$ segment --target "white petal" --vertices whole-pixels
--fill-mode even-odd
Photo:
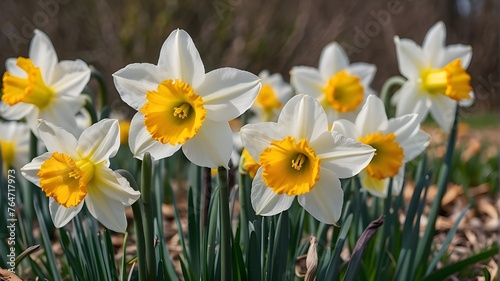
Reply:
[[[396,142],[400,143],[408,139],[418,132],[420,125],[417,114],[409,114],[398,117],[389,119],[388,125],[386,129],[381,132],[385,134],[389,133],[393,133],[396,137]]]
[[[361,136],[367,136],[365,135],[379,131],[387,126],[388,121],[385,109],[384,104],[381,99],[374,95],[370,95],[358,115],[355,122],[356,127],[360,130]]]
[[[96,187],[98,187],[103,194],[114,201],[120,202],[125,206],[129,206],[133,204],[140,196],[140,192],[135,190],[131,187],[129,182],[122,176],[120,174],[113,171],[109,168],[101,164],[95,171],[93,180]]]
[[[438,61],[442,51],[443,51],[445,45],[446,33],[446,29],[444,23],[441,21],[439,21],[430,28],[425,37],[423,43],[423,50],[426,56],[426,57],[433,66],[435,65],[438,68],[442,66],[437,66]]]
[[[294,200],[295,196],[289,196],[285,194],[280,195],[274,192],[271,188],[267,187],[263,181],[262,176],[263,168],[259,168],[254,179],[252,183],[251,196],[251,200],[252,206],[255,211],[257,215],[266,216],[270,216],[278,214],[284,211],[289,209]]]
[[[168,37],[161,48],[158,66],[162,69],[164,69],[175,77],[190,85],[195,88],[196,88],[203,82],[205,71],[203,63],[193,41],[187,32],[183,30],[177,29],[172,32]]]
[[[472,50],[471,46],[464,45],[460,44],[457,44],[453,45],[447,46],[441,57],[439,61],[439,67],[443,67],[454,60],[460,58],[462,66],[466,69],[469,65],[472,57]]]
[[[366,167],[373,157],[375,151],[372,147],[346,137],[336,132],[330,132],[322,135],[315,141],[311,143],[311,147],[313,147],[317,156],[321,159],[321,166],[335,173],[340,178],[346,178],[351,177],[357,174]]]
[[[297,66],[292,68],[290,72],[290,80],[292,85],[295,89],[297,93],[301,93],[310,95],[316,98],[322,98],[323,96],[322,89],[326,84],[323,80],[320,73],[316,68],[304,66]]]
[[[67,60],[58,63],[55,67],[54,72],[52,77],[51,86],[57,93],[58,95],[79,96],[90,79],[91,71],[87,64],[80,60],[71,61]]]
[[[278,123],[280,127],[289,128],[289,135],[293,136],[298,141],[302,139],[313,140],[315,139],[324,132],[328,130],[328,122],[326,114],[323,108],[319,102],[309,95],[299,94],[290,99],[284,106],[278,119]]]
[[[233,145],[232,140],[232,132],[228,123],[229,122],[217,122],[210,120],[205,120],[202,126],[194,137],[186,142],[182,147],[185,156],[194,164],[203,167],[216,168],[220,166],[228,168],[228,164],[230,159]]]
[[[108,159],[116,155],[117,152],[120,145],[120,130],[117,119],[103,119],[90,127],[83,132],[78,140],[78,152],[83,158],[87,158],[94,163],[99,163]]]
[[[153,139],[150,134],[147,130],[144,124],[144,115],[138,112],[134,116],[131,122],[129,134],[129,140],[128,140],[131,151],[134,155],[138,159],[142,160],[146,152],[150,153],[153,160],[157,160],[165,158],[170,156],[180,149],[181,145],[173,146],[167,143],[165,144],[162,143]]]
[[[277,140],[281,140],[285,138],[285,135],[282,134],[280,129],[277,123],[265,122],[253,124],[248,124],[244,126],[240,129],[240,134],[243,145],[247,150],[253,158],[258,160],[261,153],[268,147],[269,147],[271,142]]]
[[[408,162],[412,160],[423,152],[429,144],[430,140],[430,136],[426,132],[419,130],[416,134],[412,135],[411,138],[407,139],[404,141],[398,144],[403,148],[405,157],[402,162]]]
[[[18,58],[8,58],[5,63],[6,71],[13,75],[18,77],[21,78],[27,78],[27,73],[22,69],[18,66],[17,67],[17,62]]]
[[[334,121],[332,126],[331,131],[335,131],[349,138],[356,139],[361,135],[355,125],[350,121],[343,119],[339,119],[341,120]]]
[[[77,96],[75,97],[61,97],[55,100],[47,107],[42,110],[40,110],[37,118],[45,120],[52,123],[57,126],[62,127],[73,135],[77,137],[79,136],[81,132],[76,123],[76,119],[75,114],[83,107],[84,101],[84,96]]]
[[[430,108],[431,115],[438,125],[447,133],[449,133],[451,129],[455,116],[456,106],[457,102],[451,99],[444,95],[434,95],[430,98],[432,98],[432,104]]]
[[[366,190],[371,194],[377,197],[383,198],[387,197],[388,186],[390,182],[390,178],[386,178],[381,180],[370,176],[368,174],[366,171],[362,171],[359,175],[361,184],[364,189]]]
[[[75,158],[77,157],[76,149],[78,144],[76,139],[73,135],[62,128],[44,120],[39,121],[38,130],[40,139],[43,141],[49,153],[50,152],[58,152],[68,154],[70,157]]]
[[[153,91],[157,90],[158,84],[172,76],[166,72],[153,64],[145,63],[136,63],[134,64],[130,64],[114,73],[113,78],[115,86],[122,100],[130,106],[137,110],[141,108],[146,101],[146,93],[149,91]]]
[[[397,174],[393,177],[392,190],[392,194],[397,195],[399,195],[401,192],[404,182],[405,168],[405,164],[403,164],[400,168]]]
[[[342,47],[336,42],[332,42],[325,46],[321,54],[319,64],[319,71],[323,78],[323,79],[327,80],[336,73],[348,67],[349,65],[349,60]]]
[[[204,82],[194,91],[198,94],[202,96],[207,113],[206,118],[215,121],[228,121],[234,119],[250,108],[257,96],[261,87],[260,79],[255,75],[251,73],[233,68],[220,68],[207,73]]]
[[[52,152],[47,152],[35,158],[32,161],[21,168],[21,172],[24,177],[35,185],[40,186],[40,178],[38,177],[38,173],[42,164],[48,159],[52,156]]]
[[[113,231],[123,233],[125,232],[127,227],[127,223],[125,215],[125,207],[123,203],[111,197],[108,197],[99,186],[92,184],[87,187],[87,196],[85,197],[85,201],[88,209],[92,216],[93,216],[101,223],[107,228]]]
[[[362,62],[358,62],[350,65],[346,70],[351,74],[359,77],[363,86],[365,87],[365,91],[367,91],[368,87],[371,83],[376,73],[377,69],[375,65]]]
[[[0,116],[5,119],[8,120],[19,120],[23,118],[29,114],[34,108],[35,106],[31,104],[22,102],[11,106],[5,103],[0,101]]]
[[[59,228],[63,227],[77,215],[81,210],[84,204],[84,200],[78,205],[74,207],[67,208],[61,205],[51,197],[49,199],[49,212],[55,227]]]
[[[34,65],[40,67],[41,72],[43,80],[47,83],[51,81],[52,74],[55,66],[58,61],[57,55],[51,41],[47,35],[41,31],[35,28],[33,37],[30,44],[29,55],[30,59],[33,61]]]
[[[425,119],[429,111],[431,105],[431,101],[429,100],[428,95],[419,93],[419,86],[415,82],[411,81],[407,81],[399,90],[397,94],[399,95],[398,100],[396,107],[396,116],[401,116],[413,113],[417,113],[419,122]]]
[[[418,79],[420,75],[420,69],[426,66],[424,53],[420,47],[414,41],[407,39],[400,39],[396,36],[394,39],[395,44],[398,63],[400,73],[408,79]]]
[[[303,206],[306,211],[319,221],[328,224],[334,224],[340,219],[343,203],[343,192],[339,178],[333,172],[323,169],[320,172],[320,179],[309,193],[298,196],[298,201],[301,206]]]

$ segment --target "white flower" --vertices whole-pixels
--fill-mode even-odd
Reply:
[[[39,30],[35,30],[29,52],[29,58],[10,58],[6,60],[6,71],[3,76],[2,101],[0,105],[0,115],[4,118],[10,120],[18,120],[25,118],[33,133],[37,134],[38,119],[44,119],[64,128],[77,136],[81,131],[77,126],[75,116],[82,108],[84,104],[84,98],[80,95],[90,78],[91,71],[85,62],[78,60],[73,61],[65,60],[59,62],[53,46],[46,34]]]
[[[442,129],[449,133],[454,119],[457,101],[462,106],[467,106],[472,104],[474,97],[470,83],[470,76],[465,70],[469,65],[472,55],[472,50],[470,46],[458,44],[445,47],[446,28],[442,22],[438,22],[430,29],[425,37],[422,48],[413,41],[408,39],[394,38],[398,60],[399,70],[408,80],[394,96],[392,101],[396,106],[396,115],[400,116],[411,113],[418,113],[418,120],[423,121],[429,112]]]
[[[262,166],[258,169],[252,184],[251,199],[253,207],[257,214],[267,216],[274,215],[288,209],[296,196],[300,205],[319,221],[330,224],[336,223],[340,216],[343,203],[343,194],[339,178],[346,178],[354,176],[366,166],[373,156],[374,152],[373,148],[337,133],[328,131],[327,115],[317,100],[307,95],[300,94],[290,99],[281,112],[277,123],[265,122],[245,125],[241,130],[243,144],[253,158]]]
[[[369,87],[376,71],[375,65],[361,62],[350,64],[347,56],[341,46],[338,43],[334,42],[327,45],[323,50],[321,54],[318,69],[306,66],[297,66],[292,68],[290,82],[297,92],[311,95],[320,101],[326,111],[330,123],[340,118],[349,120],[353,120],[359,111],[367,95],[373,92]]]
[[[221,68],[205,73],[205,69],[198,52],[189,34],[182,30],[174,30],[162,46],[158,65],[139,63],[129,65],[113,74],[115,85],[123,100],[138,111],[131,121],[129,143],[131,150],[139,160],[148,151],[155,160],[168,157],[181,148],[188,159],[196,165],[214,168],[221,165],[227,168],[232,150],[232,136],[228,121],[237,117],[249,108],[257,96],[261,85],[258,77],[251,73],[232,68]]]
[[[249,119],[249,123],[253,123],[261,121],[267,122],[270,121],[276,121],[279,114],[283,106],[292,96],[292,88],[288,83],[284,82],[282,76],[278,73],[270,75],[268,70],[264,70],[258,75],[261,79],[262,86],[257,98],[251,107],[251,111],[256,115]]]
[[[41,188],[50,199],[49,203],[50,213],[55,226],[59,228],[65,225],[78,214],[85,202],[89,212],[107,228],[119,232],[125,232],[127,225],[125,214],[125,207],[132,205],[140,196],[139,192],[132,189],[128,181],[123,177],[109,168],[109,159],[117,153],[120,144],[119,137],[119,126],[117,120],[104,119],[88,128],[82,133],[78,140],[67,131],[48,122],[41,120],[38,128],[40,138],[47,147],[47,152],[35,158],[21,169],[23,175],[30,181]]]
[[[2,132],[0,136],[1,158],[3,165],[3,174],[7,176],[7,170],[11,168],[18,169],[29,162],[29,142],[30,138],[29,129],[25,123],[19,122],[0,122],[0,132]]]
[[[332,130],[358,140],[376,149],[375,155],[368,166],[362,171],[359,174],[362,186],[364,188],[374,195],[380,197],[386,197],[391,177],[393,179],[393,194],[399,194],[403,184],[405,163],[413,159],[425,150],[429,143],[430,137],[428,134],[420,130],[420,125],[416,114],[410,114],[395,118],[389,119],[387,118],[383,102],[374,95],[370,95],[367,100],[356,119],[354,124],[347,120],[338,120],[333,123]]]

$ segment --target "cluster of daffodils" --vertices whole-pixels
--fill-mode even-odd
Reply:
[[[85,114],[82,92],[90,78],[90,68],[82,61],[59,61],[51,42],[45,34],[37,30],[31,43],[29,58],[7,59],[0,106],[0,115],[3,119],[24,121],[0,123],[2,159],[5,167],[20,167],[24,176],[43,190],[49,199],[50,214],[56,227],[63,227],[86,206],[90,213],[106,227],[114,231],[125,232],[127,227],[124,209],[134,203],[140,196],[120,174],[110,169],[110,158],[116,154],[120,145],[128,145],[135,158],[142,159],[147,152],[155,160],[167,158],[179,150],[195,165],[208,168],[229,167],[234,141],[229,122],[249,110],[248,122],[239,131],[242,145],[240,170],[247,172],[252,178],[251,202],[256,213],[265,216],[275,215],[290,208],[295,199],[316,219],[327,224],[335,224],[340,218],[344,197],[340,179],[359,176],[362,188],[375,196],[385,197],[390,189],[395,195],[401,191],[406,163],[421,154],[429,143],[429,135],[420,130],[420,124],[429,112],[445,132],[450,130],[457,104],[466,105],[473,102],[469,76],[465,70],[471,59],[471,48],[461,45],[444,46],[445,30],[443,23],[437,23],[428,33],[421,48],[411,40],[394,38],[400,71],[407,80],[391,100],[396,106],[396,117],[388,118],[384,104],[370,87],[377,68],[369,63],[351,63],[340,45],[334,42],[326,46],[321,54],[318,68],[303,66],[293,67],[290,73],[291,86],[279,75],[264,71],[257,75],[233,68],[225,67],[207,72],[191,37],[184,30],[173,30],[160,49],[158,64],[140,63],[131,64],[113,73],[114,84],[122,100],[137,111],[131,121],[104,119],[90,126],[76,117]],[[30,130],[46,146],[46,152],[29,161],[27,136]]]

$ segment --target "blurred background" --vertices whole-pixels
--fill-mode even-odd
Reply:
[[[257,74],[264,69],[282,74],[288,82],[290,68],[296,65],[317,66],[322,48],[331,41],[337,41],[343,46],[352,62],[361,61],[375,64],[378,70],[372,88],[379,92],[384,81],[391,76],[399,74],[393,41],[394,35],[411,39],[421,44],[428,29],[439,20],[443,21],[447,28],[447,44],[463,43],[473,47],[473,57],[469,70],[477,99],[473,107],[466,109],[464,113],[477,114],[489,112],[497,122],[500,110],[499,96],[500,88],[500,0],[448,0],[444,1],[422,0],[365,1],[317,0],[306,1],[288,0],[251,1],[247,0],[218,0],[196,1],[154,0],[150,1],[92,0],[85,1],[69,0],[0,0],[0,62],[10,57],[27,56],[33,28],[38,28],[46,32],[52,40],[60,59],[81,59],[94,66],[104,74],[114,107],[121,106],[112,82],[111,74],[130,63],[139,62],[156,63],[162,43],[174,28],[184,28],[192,37],[201,55],[207,71],[224,66],[229,66],[247,70]],[[5,72],[5,66],[1,64],[0,71]]]

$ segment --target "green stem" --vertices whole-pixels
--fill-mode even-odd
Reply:
[[[382,87],[381,92],[381,98],[384,103],[388,117],[393,115],[388,111],[391,107],[390,103],[390,97],[391,99],[393,93],[392,89],[395,87],[401,87],[406,81],[406,79],[400,76],[393,76],[386,80]]]
[[[146,257],[146,253],[144,241],[145,241],[144,237],[142,215],[143,212],[141,202],[142,199],[138,199],[132,206],[133,215],[134,219],[134,230],[135,230],[138,262],[139,278],[142,281],[147,280]],[[135,179],[128,171],[124,170],[115,170],[128,180],[131,186],[135,190],[139,190],[139,187]]]
[[[99,91],[101,110],[102,110],[106,107],[107,107],[109,102],[108,97],[108,93],[106,87],[105,81],[102,75],[95,67],[91,66],[91,78],[95,78],[98,83],[99,87]]]
[[[221,229],[221,281],[227,281],[231,280],[232,275],[231,238],[231,225],[229,213],[228,183],[228,171],[223,167],[218,167],[219,183],[219,199],[220,215],[221,223],[220,221]]]
[[[246,176],[241,173],[239,173],[239,200],[240,208],[239,206],[240,216],[240,222],[241,236],[240,243],[242,243],[245,247],[245,254],[248,250],[246,246],[249,245],[249,241],[248,218],[247,212],[246,195],[246,191],[247,187],[245,181],[245,177]]]
[[[425,246],[421,247],[418,247],[416,260],[422,263],[429,257],[429,253],[435,230],[435,224],[440,210],[443,197],[447,188],[447,185],[450,174],[453,154],[457,136],[457,127],[459,116],[459,108],[457,103],[456,108],[455,117],[449,139],[443,164],[440,170],[437,182],[438,192],[433,202],[429,216],[423,239]]]
[[[143,158],[141,173],[141,192],[142,204],[144,212],[141,214],[143,215],[145,243],[146,249],[146,256],[148,276],[148,280],[152,280],[156,274],[156,259],[154,245],[154,222],[152,199],[151,188],[153,171],[151,154],[146,153]]]

